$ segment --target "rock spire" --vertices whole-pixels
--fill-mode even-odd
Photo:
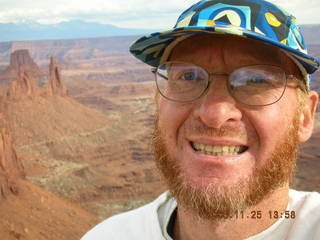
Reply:
[[[61,80],[61,74],[59,64],[58,66],[56,58],[57,57],[53,56],[50,58],[49,73],[49,81],[47,87],[48,91],[49,89],[49,94],[54,95],[58,95],[63,96],[67,95],[67,90],[65,86],[63,84]]]

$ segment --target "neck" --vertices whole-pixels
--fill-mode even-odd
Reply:
[[[288,193],[289,187],[287,186],[278,189],[268,196],[258,204],[249,208],[230,219],[222,221],[213,221],[201,219],[194,216],[186,209],[178,203],[178,212],[174,230],[174,240],[205,240],[209,239],[224,240],[233,240],[244,239],[259,233],[268,228],[279,219],[271,217],[269,211],[276,211],[280,212],[286,210],[288,202]]]

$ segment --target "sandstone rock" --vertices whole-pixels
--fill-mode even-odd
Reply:
[[[13,146],[12,141],[11,135],[5,126],[3,118],[0,114],[0,197],[6,198],[8,194],[12,193],[17,194],[18,192],[17,180],[25,178],[24,170],[23,166],[17,157],[17,155]]]
[[[61,80],[61,75],[59,66],[57,63],[55,55],[54,57],[53,55],[50,59],[49,71],[50,77],[49,81],[46,87],[47,87],[47,90],[50,95],[55,95],[66,96],[67,94],[67,90],[65,86],[63,84]]]
[[[54,96],[52,95],[67,96],[67,88],[63,84],[61,80],[61,75],[59,65],[57,64],[56,57],[52,56],[50,60],[49,71],[49,80],[46,85],[44,89],[39,88],[39,81],[37,77],[37,73],[39,75],[38,67],[37,66],[30,57],[24,50],[19,50],[17,54],[13,55],[13,59],[11,62],[10,66],[16,73],[17,71],[15,80],[10,82],[8,87],[6,91],[6,98],[9,99],[16,99],[14,100],[22,99],[26,97],[33,98],[39,95],[45,95]],[[32,66],[34,67],[35,71],[30,67]],[[29,62],[32,61],[35,65]]]
[[[5,81],[9,79],[13,79],[17,78],[19,74],[19,70],[21,66],[24,66],[24,68],[31,72],[35,76],[39,76],[44,75],[44,74],[33,60],[30,55],[28,50],[26,49],[21,49],[13,52],[10,57],[10,64],[0,77],[1,81]]]
[[[28,50],[26,49],[20,49],[22,50],[17,50],[11,54],[10,65],[11,68],[17,69],[22,65],[28,66],[34,68],[33,70],[36,71],[41,72],[37,65],[36,64],[30,56]]]
[[[20,99],[24,97],[35,97],[39,92],[38,80],[34,77],[33,72],[27,67],[23,65],[22,64],[19,68],[18,75],[18,79],[15,81],[11,82],[10,86],[7,93],[7,97],[10,99]]]

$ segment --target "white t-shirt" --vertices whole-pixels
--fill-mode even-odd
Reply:
[[[96,226],[81,238],[81,240],[173,240],[166,231],[172,214],[176,208],[177,204],[174,198],[170,197],[169,193],[165,192],[152,202],[146,205],[134,210],[114,216],[104,221]],[[305,192],[290,190],[289,195],[288,211],[295,211],[295,218],[280,218],[270,227],[256,235],[247,238],[247,240],[320,240],[320,194],[315,192]]]

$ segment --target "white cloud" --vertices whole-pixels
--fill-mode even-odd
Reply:
[[[319,0],[310,0],[306,1],[298,0],[269,0],[272,2],[280,6],[292,14],[296,17],[299,23],[311,23],[316,24],[314,23],[320,24],[320,14],[319,16],[320,8],[320,4]]]
[[[71,0],[67,1],[63,0],[49,1],[45,0],[39,1],[19,0],[12,0],[3,4],[0,11],[0,22],[15,22],[36,21],[42,23],[55,23],[62,20],[73,19],[80,19],[105,23],[110,23],[121,26],[135,27],[152,28],[164,28],[168,26],[170,20],[175,21],[180,12],[195,1],[189,0],[183,1],[171,0],[153,1],[141,0],[113,1],[101,0],[79,1]]]
[[[90,21],[94,21],[113,24],[118,26],[136,28],[160,28],[165,29],[173,26],[177,18],[181,12],[198,1],[191,0],[128,0],[124,1],[112,0],[57,0],[53,1],[49,0],[0,0],[0,22],[15,22],[36,21],[42,23],[56,23],[65,20],[80,19]],[[300,23],[320,23],[320,7],[319,0],[310,0],[306,3],[300,0],[270,0],[286,9],[297,17]]]

